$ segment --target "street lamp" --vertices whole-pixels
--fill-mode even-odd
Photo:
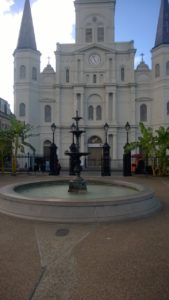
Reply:
[[[50,171],[49,175],[59,175],[60,171],[60,166],[58,161],[57,152],[57,146],[55,144],[54,136],[55,134],[56,126],[54,122],[51,126],[52,134],[53,141],[50,147]]]
[[[55,123],[52,123],[51,128],[53,136],[53,145],[54,143],[54,136],[56,128],[56,127]]]
[[[110,158],[110,147],[108,143],[107,144],[107,139],[109,126],[106,122],[104,126],[105,136],[105,142],[103,146],[102,162],[101,173],[102,176],[109,176],[111,175]]]
[[[107,138],[109,126],[107,123],[105,123],[104,128],[106,139],[105,143],[107,144]]]
[[[125,126],[125,128],[127,136],[127,140],[126,144],[128,144],[129,140],[128,137],[130,129],[131,128],[129,122],[127,122]]]
[[[131,128],[130,124],[129,123],[128,121],[125,125],[126,135],[127,135],[126,138],[126,143],[124,147],[123,162],[123,176],[131,176],[131,151],[126,151],[126,147],[129,143],[129,132]]]
[[[75,173],[75,169],[74,171],[76,164],[76,146],[74,141],[74,137],[76,128],[76,126],[73,122],[72,125],[70,127],[72,135],[72,143],[69,148],[72,155],[70,155],[69,160],[69,175],[76,175]]]

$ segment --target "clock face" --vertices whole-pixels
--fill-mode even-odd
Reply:
[[[89,61],[88,59],[89,63],[89,64],[93,65],[97,65],[100,64],[101,60],[100,56],[97,54],[93,54],[89,56]]]

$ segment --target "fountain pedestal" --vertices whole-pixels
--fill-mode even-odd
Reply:
[[[75,193],[83,193],[87,192],[87,186],[86,182],[83,178],[79,177],[74,178],[76,179],[70,181],[69,183],[69,187],[68,192]]]

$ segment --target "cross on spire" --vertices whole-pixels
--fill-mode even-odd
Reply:
[[[50,65],[50,56],[47,57],[48,61],[48,65]]]
[[[144,55],[146,54],[142,53],[140,55],[142,59],[141,62],[144,62]]]

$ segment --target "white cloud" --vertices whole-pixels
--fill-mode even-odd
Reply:
[[[34,26],[37,45],[38,50],[42,53],[41,62],[42,70],[47,63],[47,57],[51,56],[51,64],[55,67],[54,51],[56,50],[56,42],[65,43],[73,42],[72,33],[72,27],[75,21],[73,0],[36,0],[32,5],[32,13]],[[11,109],[13,110],[13,53],[16,47],[19,33],[19,30],[21,22],[22,12],[18,13],[11,13],[11,7],[15,1],[13,0],[0,0],[0,37],[1,41],[0,52],[0,80],[1,84],[0,93],[0,97],[8,101],[11,105]]]

